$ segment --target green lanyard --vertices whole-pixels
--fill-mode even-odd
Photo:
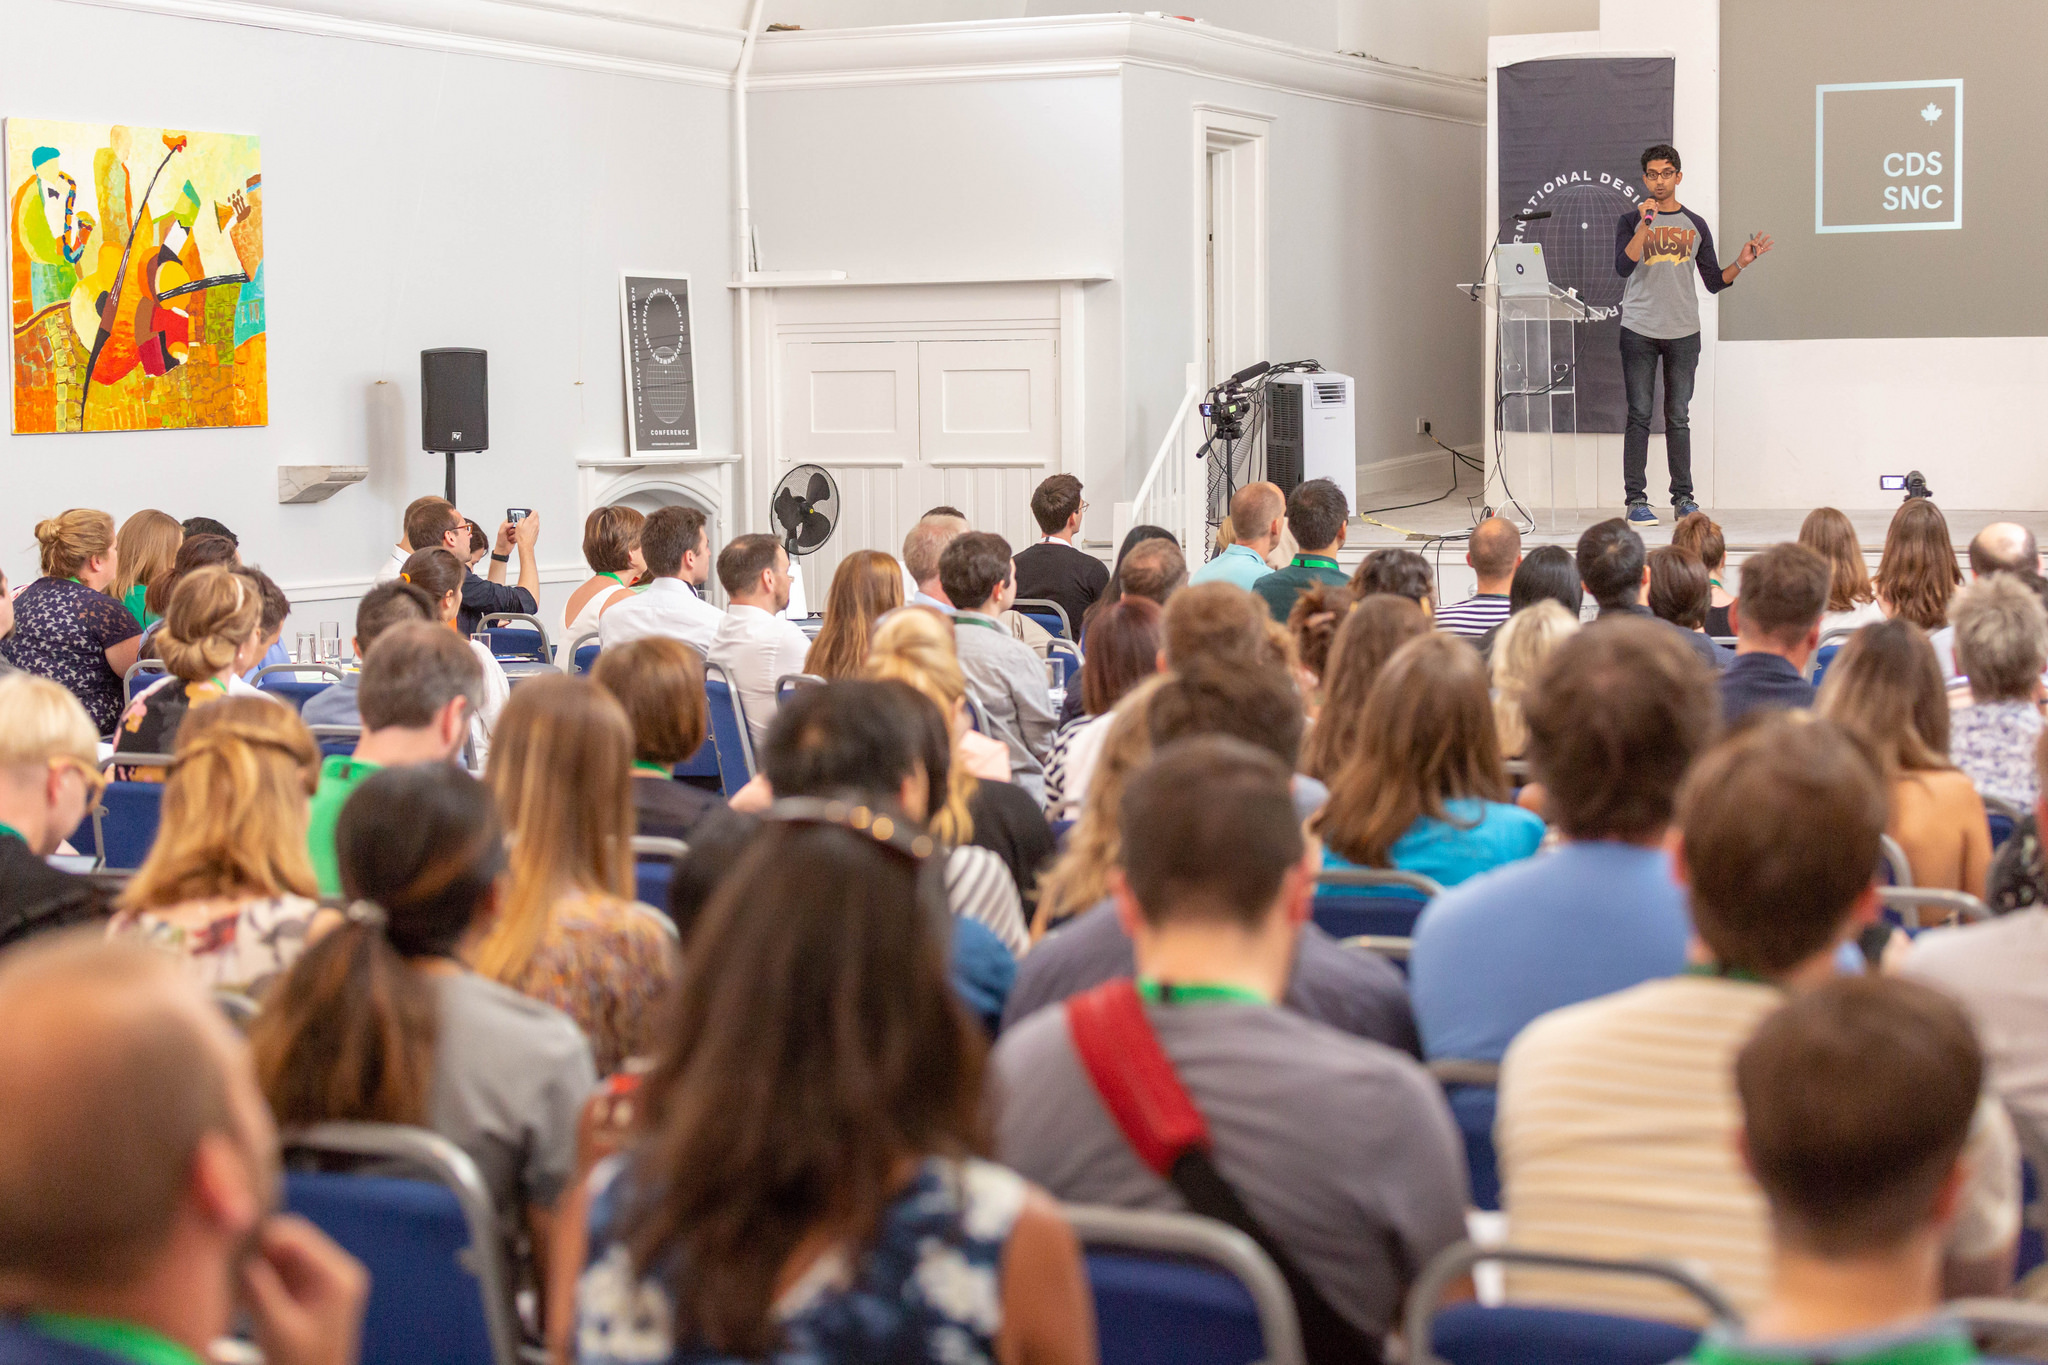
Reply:
[[[670,769],[659,764],[647,761],[635,761],[632,768],[637,772],[644,772],[666,778],[673,776]]]
[[[955,617],[955,626],[970,626],[989,629],[1001,633],[1005,633],[1000,626],[991,621],[976,617],[970,617],[963,614]]]
[[[1685,968],[1684,975],[1737,981],[1768,986],[1776,984],[1747,969],[1716,963],[1692,964]]]
[[[135,1365],[200,1365],[200,1358],[185,1347],[161,1334],[134,1324],[102,1318],[52,1313],[32,1313],[28,1320],[33,1329],[44,1336],[116,1356]]]
[[[23,833],[9,825],[0,822],[0,836],[11,836],[26,845],[28,841]]]
[[[1334,559],[1322,556],[1315,555],[1297,554],[1291,562],[1291,567],[1309,567],[1326,569],[1332,571],[1340,571],[1339,566]]]
[[[621,587],[625,587],[629,586],[617,573],[609,571],[605,571],[598,576],[608,578],[612,580]]]
[[[1267,1005],[1272,1002],[1251,989],[1225,983],[1188,982],[1184,983],[1165,982],[1149,977],[1139,977],[1136,984],[1140,996],[1148,1002],[1174,1004],[1209,1004],[1226,1003]]]
[[[1961,1331],[1952,1327],[1941,1335],[1898,1342],[1856,1355],[1828,1354],[1829,1365],[1963,1365],[1981,1359],[1973,1345]],[[1815,1357],[1800,1354],[1797,1344],[1753,1350],[1710,1334],[1698,1343],[1690,1359],[1691,1365],[1794,1365]]]

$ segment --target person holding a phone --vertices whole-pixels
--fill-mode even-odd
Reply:
[[[508,508],[497,531],[489,561],[488,577],[480,577],[471,569],[464,581],[457,627],[466,635],[473,634],[484,615],[500,611],[536,615],[539,581],[536,551],[539,518],[530,508]],[[507,565],[516,551],[519,563],[517,585],[505,584]]]
[[[1617,226],[1615,269],[1626,279],[1621,305],[1620,351],[1627,404],[1623,464],[1627,520],[1638,525],[1658,523],[1646,494],[1646,471],[1655,377],[1661,361],[1664,376],[1667,459],[1674,520],[1698,510],[1692,485],[1689,410],[1701,345],[1698,297],[1691,277],[1695,271],[1710,294],[1727,287],[1774,244],[1768,234],[1754,233],[1743,245],[1735,262],[1723,268],[1718,261],[1711,232],[1703,216],[1681,205],[1676,196],[1682,176],[1678,151],[1667,143],[1646,148],[1640,156],[1647,199],[1639,208],[1621,216]]]

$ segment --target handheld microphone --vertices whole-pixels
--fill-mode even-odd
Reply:
[[[1530,221],[1550,218],[1553,212],[1546,210],[1524,210],[1513,215],[1516,221]]]
[[[1271,368],[1270,362],[1262,360],[1231,375],[1227,382],[1234,385],[1243,383],[1264,374]]]

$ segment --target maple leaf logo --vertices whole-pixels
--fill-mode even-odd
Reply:
[[[1945,111],[1931,101],[1928,105],[1920,111],[1920,116],[1931,125],[1940,119]]]

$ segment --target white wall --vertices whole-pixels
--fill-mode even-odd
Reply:
[[[145,506],[220,518],[304,609],[298,619],[342,619],[391,545],[404,503],[442,485],[441,459],[419,451],[418,351],[441,344],[489,349],[493,450],[460,458],[460,501],[476,519],[493,525],[508,504],[535,506],[544,518],[540,560],[560,577],[582,578],[576,510],[577,456],[625,454],[617,280],[621,266],[689,271],[698,282],[698,400],[706,450],[732,449],[731,309],[728,301],[729,95],[709,86],[47,0],[9,0],[0,68],[8,115],[250,132],[261,136],[266,203],[270,426],[256,429],[4,437],[0,564],[16,584],[35,574],[34,521],[67,506],[99,505],[119,517]],[[313,507],[277,505],[278,464],[368,464],[369,480]],[[92,53],[90,81],[75,62],[48,59],[48,52]]]

